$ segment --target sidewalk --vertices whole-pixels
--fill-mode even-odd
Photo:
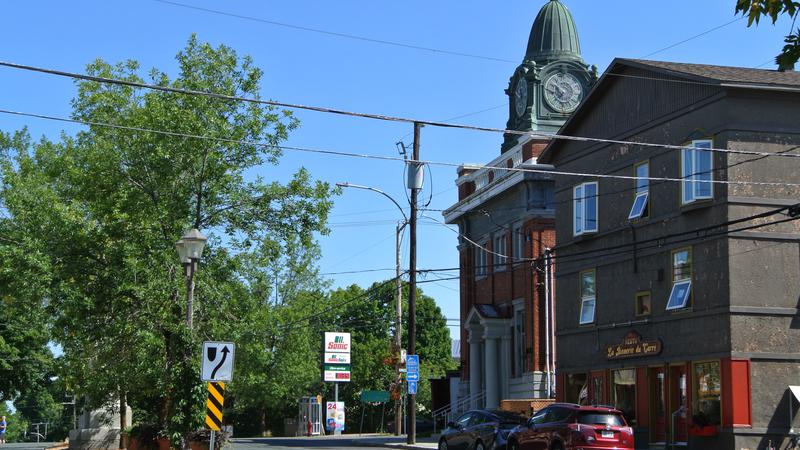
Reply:
[[[355,435],[350,435],[359,445],[368,446],[379,446],[400,449],[437,449],[438,435],[427,437],[417,437],[415,444],[407,444],[407,436],[403,435],[399,436],[389,435],[365,435],[358,437]]]

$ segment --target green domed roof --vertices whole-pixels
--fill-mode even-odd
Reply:
[[[539,62],[558,59],[565,59],[582,60],[578,35],[574,20],[569,10],[558,0],[550,0],[538,13],[531,30],[525,59]]]

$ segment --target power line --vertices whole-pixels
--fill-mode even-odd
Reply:
[[[640,58],[646,58],[678,46],[695,39],[711,33],[734,23],[744,19],[745,16],[740,17],[720,25],[702,32],[673,44],[672,44],[643,56]]]
[[[616,254],[609,252],[634,246],[638,250],[669,245],[685,241],[666,242],[670,239],[690,235],[701,236],[700,240],[720,233],[709,233],[709,231],[779,214],[785,211],[800,208],[800,204],[795,205],[783,207],[757,214],[745,217],[707,226],[638,241],[560,255],[558,253],[559,245],[552,248],[555,253],[552,258],[568,261],[572,258],[603,253],[603,257]],[[436,221],[457,234],[473,246],[493,255],[499,256],[510,260],[522,262],[532,262],[539,261],[540,257],[532,258],[515,258],[497,253],[489,250],[447,225]],[[764,223],[733,230],[726,230],[721,234],[727,234],[774,225],[796,220],[800,217],[791,217],[778,221]],[[445,271],[460,270],[460,268],[451,268],[447,269],[432,269],[428,271]],[[655,243],[654,246],[641,247],[641,244]],[[492,267],[497,264],[487,264],[479,267]],[[634,251],[632,248],[623,252]],[[590,256],[595,259],[598,256]]]
[[[745,164],[762,160],[766,156],[760,156],[704,171],[691,173],[681,177],[681,180],[686,181],[697,175],[712,174],[724,171]],[[634,184],[632,186],[615,190],[600,192],[595,193],[597,194],[583,197],[586,199],[598,198],[637,190],[639,187]],[[484,209],[442,209],[420,208],[420,211],[453,212],[459,212],[464,213],[477,212],[486,215],[490,214]],[[492,208],[492,211],[528,210],[529,206],[515,206],[511,207],[498,207]],[[548,209],[552,206],[571,203],[575,199],[569,198],[567,199],[549,202],[542,209]],[[774,155],[792,152],[796,150],[800,149],[800,146],[795,146],[776,152]],[[665,183],[667,181],[655,181],[652,185],[648,185],[648,189]],[[638,177],[639,180],[650,179]]]
[[[725,149],[719,148],[703,148],[681,145],[662,144],[632,141],[564,135],[532,131],[525,131],[488,127],[476,126],[402,117],[356,112],[324,107],[305,105],[242,97],[203,91],[184,89],[133,81],[102,77],[14,63],[4,61],[0,61],[0,66],[95,82],[127,86],[171,93],[200,96],[223,100],[244,102],[348,116],[384,121],[408,123],[415,123],[434,127],[509,134],[515,135],[582,142],[589,142],[624,145],[631,145],[654,148],[666,148],[676,150],[692,149],[730,154],[745,154],[761,156],[771,156],[800,157],[798,154],[791,154],[775,155],[769,152]],[[659,81],[672,81],[661,79],[652,78]]]
[[[325,30],[281,22],[250,16],[175,2],[167,0],[153,0],[157,2],[194,10],[230,17],[262,23],[286,28],[295,30],[315,33],[349,39],[386,45],[424,51],[433,53],[499,62],[516,64],[519,62],[501,58],[447,50],[399,42]]]
[[[231,139],[155,129],[112,124],[102,122],[90,121],[0,109],[0,113],[73,123],[166,135],[170,136],[265,147],[273,149],[290,150],[303,152],[389,161],[396,161],[406,163],[410,161],[400,157],[385,156],[291,146],[271,144],[253,141]],[[632,176],[560,171],[547,169],[538,169],[522,167],[515,167],[511,168],[498,166],[476,165],[475,168],[483,168],[513,172],[521,172],[547,174],[557,176],[571,176],[593,178],[681,182],[686,181],[682,178],[658,177],[640,177]],[[799,183],[749,181],[737,180],[705,180],[701,183],[733,185],[789,186],[800,187]],[[729,151],[738,153],[753,154],[761,156],[789,156],[800,157],[800,154],[735,151]],[[417,162],[425,164],[448,167],[460,167],[461,163],[453,163],[427,160],[421,160]],[[665,147],[673,147],[681,149],[694,148],[662,145]],[[708,149],[697,148],[702,151],[711,151]]]

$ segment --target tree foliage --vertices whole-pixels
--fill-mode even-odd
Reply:
[[[800,2],[789,0],[737,0],[735,12],[744,14],[748,20],[748,27],[754,24],[758,25],[762,17],[769,17],[774,24],[781,15],[785,14],[796,20],[800,7]],[[790,34],[785,37],[785,44],[780,54],[776,56],[776,63],[781,70],[792,70],[800,57],[800,28],[790,30]]]
[[[301,168],[287,184],[266,181],[253,173],[260,165],[277,163],[281,154],[277,146],[298,123],[290,113],[264,105],[89,81],[78,81],[78,93],[72,103],[74,119],[94,124],[73,135],[64,134],[57,140],[30,141],[25,132],[3,137],[0,159],[0,197],[5,215],[0,223],[0,282],[15,284],[13,301],[45,310],[52,319],[53,339],[63,346],[65,385],[89,399],[89,407],[104,404],[112,397],[127,398],[134,407],[147,411],[175,436],[201,423],[205,387],[199,382],[199,342],[208,339],[234,339],[264,330],[279,312],[268,304],[275,283],[266,281],[271,276],[284,277],[279,286],[296,289],[317,278],[311,263],[316,252],[315,233],[325,233],[331,190]],[[224,46],[213,47],[192,37],[176,58],[179,74],[174,78],[156,69],[149,70],[148,82],[163,86],[258,99],[262,72],[249,59]],[[195,326],[190,332],[185,325],[185,287],[183,272],[174,250],[175,243],[188,228],[199,228],[210,237],[197,276]],[[142,82],[138,63],[130,61],[113,65],[100,60],[88,65],[88,75]],[[245,375],[249,365],[239,364],[237,373]],[[23,275],[10,273],[17,266]],[[161,129],[171,134],[147,132]],[[260,347],[267,354],[274,348]]]

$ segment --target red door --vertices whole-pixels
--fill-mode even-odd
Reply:
[[[670,420],[673,413],[675,417],[674,420],[675,429],[673,430],[674,442],[681,443],[686,443],[688,439],[688,377],[686,365],[674,366],[670,368],[670,407],[671,411]]]
[[[650,440],[654,443],[666,443],[667,411],[666,397],[665,393],[666,387],[665,371],[663,367],[650,369],[650,395],[652,412],[651,419],[652,426]]]

